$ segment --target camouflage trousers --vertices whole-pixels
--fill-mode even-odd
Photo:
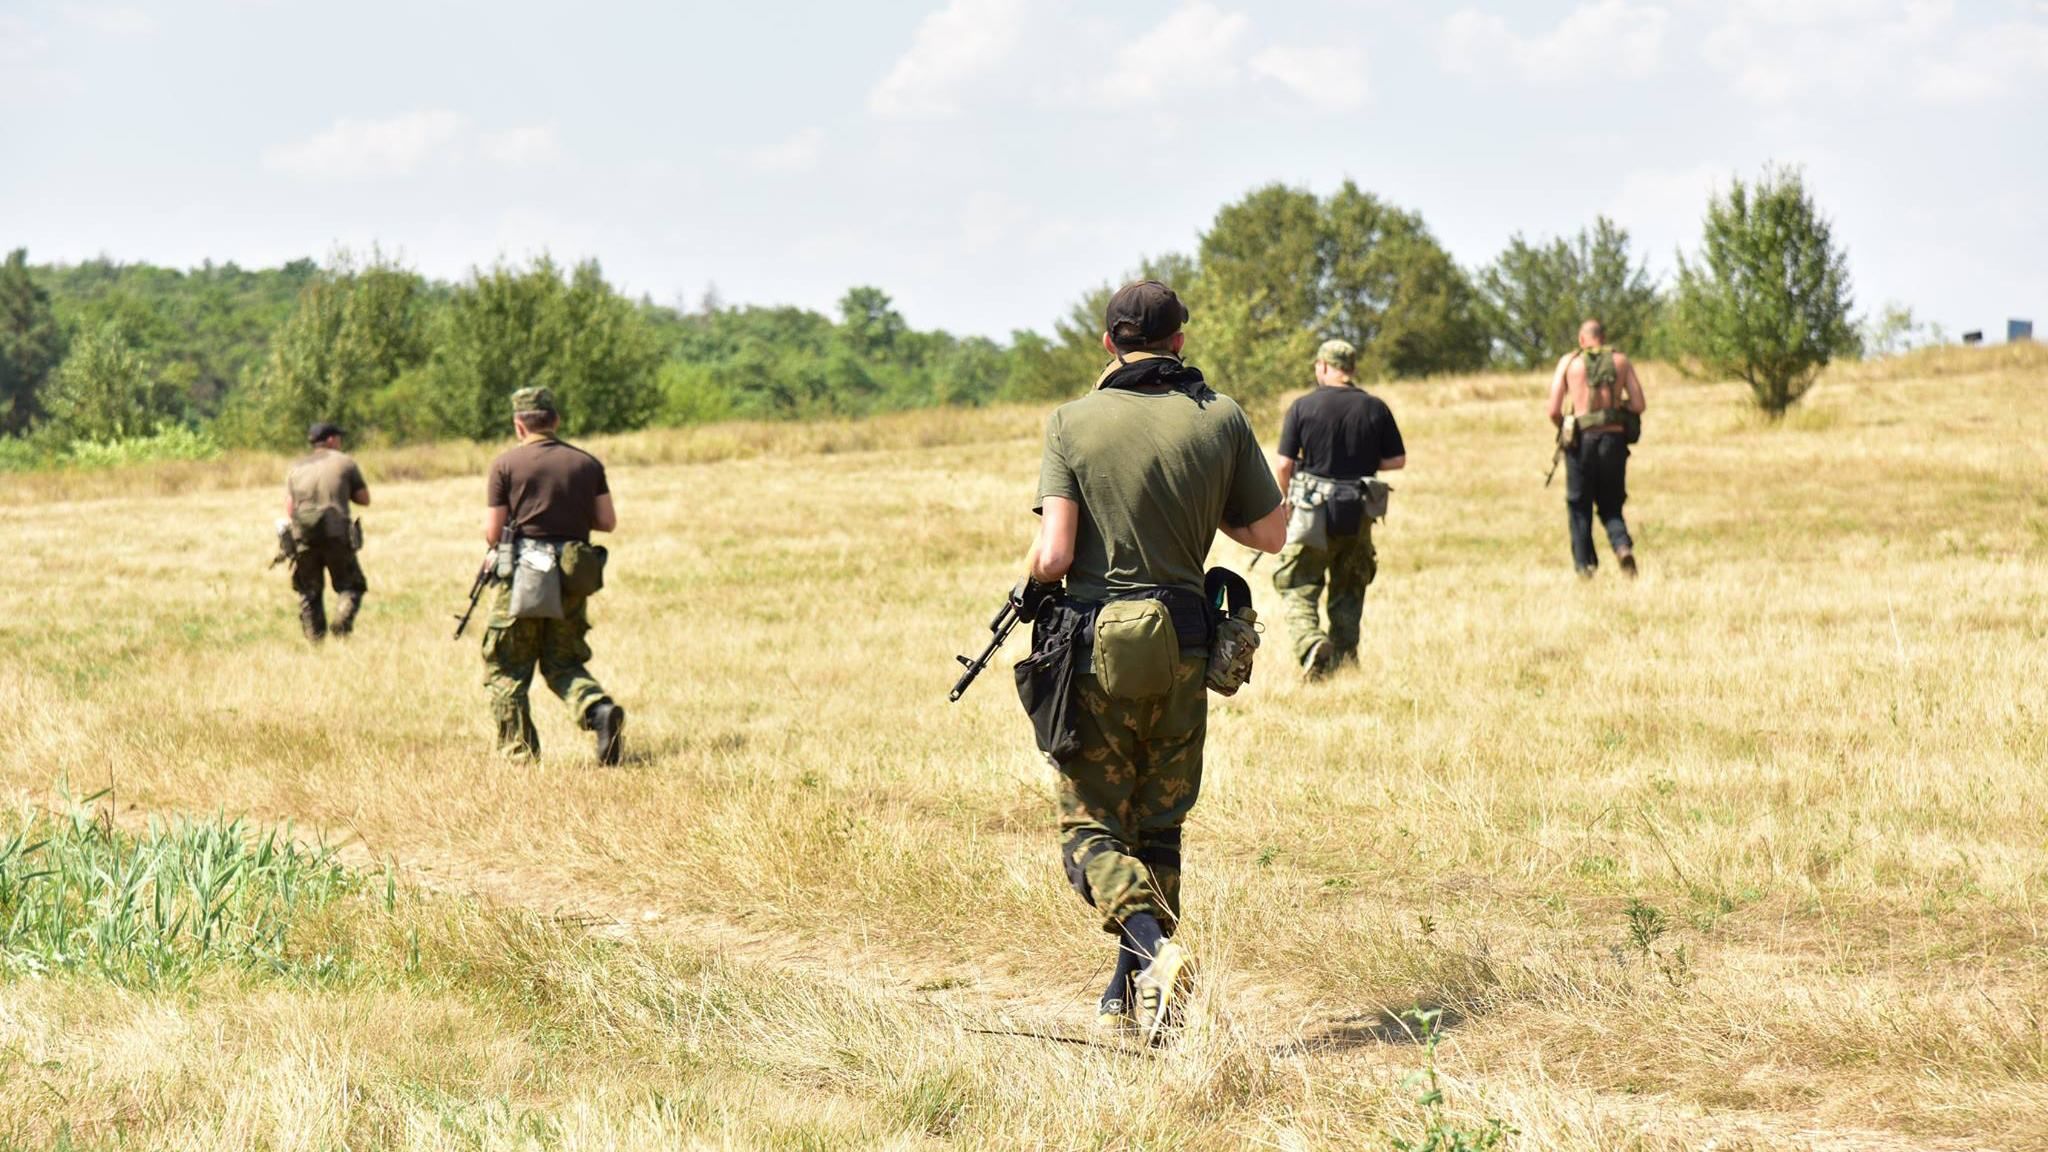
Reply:
[[[1328,640],[1333,660],[1354,658],[1360,641],[1360,624],[1368,586],[1376,578],[1376,556],[1369,525],[1355,536],[1332,539],[1324,549],[1295,544],[1283,549],[1272,580],[1282,600],[1296,662],[1304,662],[1316,640]],[[1327,591],[1327,628],[1323,627],[1323,601]]]
[[[299,615],[303,633],[310,641],[321,641],[330,631],[337,636],[348,636],[367,588],[367,583],[355,553],[346,540],[328,538],[301,541],[290,562],[291,584],[299,599]],[[326,612],[323,585],[330,581],[336,594],[336,609],[331,624]]]
[[[1074,687],[1080,752],[1060,764],[1058,795],[1063,862],[1070,884],[1105,918],[1105,930],[1114,933],[1127,916],[1150,912],[1171,935],[1179,916],[1182,826],[1195,803],[1200,789],[1207,714],[1206,659],[1184,658],[1176,665],[1173,687],[1164,697],[1133,701],[1109,699],[1093,674],[1077,674]]]
[[[586,638],[589,628],[586,597],[562,596],[563,619],[513,619],[509,613],[510,585],[502,582],[494,586],[490,623],[483,639],[482,650],[500,752],[513,758],[539,758],[539,739],[531,717],[529,694],[536,667],[552,692],[566,702],[581,724],[592,706],[608,697],[585,666],[592,654]]]

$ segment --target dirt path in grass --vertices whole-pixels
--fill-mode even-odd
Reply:
[[[515,907],[619,939],[677,939],[732,960],[846,983],[864,994],[930,1012],[935,1024],[1022,1043],[1060,1043],[1124,1051],[1139,1059],[1150,1054],[1093,1034],[1093,993],[1012,976],[1019,968],[998,953],[963,980],[960,963],[937,964],[891,951],[886,942],[872,937],[801,936],[752,928],[715,915],[662,909],[531,869],[508,868],[433,850],[408,850],[394,857],[403,878],[423,889]],[[1203,998],[1197,1009],[1302,1073],[1328,1083],[1403,1076],[1418,1064],[1413,1039],[1392,1009],[1362,1013],[1354,1004],[1339,1011],[1296,988],[1229,973]],[[1703,1149],[1792,1149],[1817,1152],[1977,1149],[1980,1145],[1857,1129],[1816,1129],[1794,1115],[1704,1108],[1679,1098],[1582,1090],[1559,1084],[1584,1099],[1590,1108],[1638,1124],[1642,1132]],[[356,841],[339,850],[344,863],[361,868],[381,868],[382,862]],[[981,993],[977,1009],[961,1005],[968,992]],[[1485,1027],[1484,1021],[1463,1024],[1459,1031]]]
[[[1093,1034],[1093,990],[1060,987],[1016,975],[1025,966],[998,952],[964,975],[962,962],[934,963],[892,951],[885,941],[863,934],[838,938],[762,930],[711,914],[662,908],[533,867],[507,866],[424,845],[368,844],[351,832],[296,825],[303,843],[328,845],[346,867],[373,874],[393,865],[402,881],[425,891],[512,907],[619,940],[676,940],[734,962],[845,984],[861,994],[931,1014],[933,1024],[1019,1044],[1058,1043],[1152,1058],[1145,1050]],[[1351,1005],[1338,1010],[1295,987],[1212,971],[1194,1010],[1306,1077],[1328,1084],[1402,1077],[1418,1065],[1413,1036],[1390,1007],[1376,1014]],[[1978,1149],[1984,1146],[1869,1130],[1814,1128],[1794,1115],[1704,1107],[1677,1097],[1608,1092],[1552,1082],[1591,1114],[1637,1127],[1643,1135],[1698,1149],[1824,1152]],[[114,818],[123,827],[140,832],[154,813],[129,805]],[[1459,1025],[1448,1043],[1487,1027],[1476,1020]]]

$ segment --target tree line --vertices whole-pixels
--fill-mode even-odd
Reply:
[[[357,436],[396,442],[501,435],[504,395],[527,384],[551,386],[580,434],[727,420],[852,416],[919,407],[1065,399],[1086,388],[1101,368],[1100,319],[1111,284],[1083,294],[1049,331],[1016,330],[1007,342],[912,329],[881,288],[850,288],[833,316],[795,307],[726,306],[711,293],[693,309],[623,295],[594,262],[497,264],[453,283],[431,280],[376,252],[256,271],[212,263],[190,271],[98,261],[38,267],[17,249],[0,266],[0,437],[0,462],[155,436],[272,448],[294,444],[313,420],[335,420]],[[1197,318],[1193,358],[1222,389],[1250,400],[1299,387],[1318,342],[1339,336],[1361,348],[1361,372],[1370,379],[1547,367],[1572,346],[1580,319],[1599,315],[1617,345],[1747,381],[1766,412],[1783,413],[1831,358],[1859,351],[1844,255],[1798,173],[1773,169],[1751,183],[1736,179],[1708,205],[1699,247],[1668,286],[1654,282],[1623,229],[1600,217],[1576,235],[1532,242],[1517,234],[1490,265],[1461,269],[1417,214],[1347,183],[1328,196],[1273,184],[1222,208],[1191,254],[1164,254],[1133,271],[1180,288]],[[1872,343],[1894,347],[1914,326],[1893,307]]]

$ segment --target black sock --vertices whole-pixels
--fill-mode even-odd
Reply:
[[[1117,961],[1110,981],[1101,998],[1102,1007],[1107,1009],[1111,1001],[1120,1002],[1123,1011],[1130,1011],[1132,994],[1130,981],[1144,966],[1144,961],[1132,950],[1127,937],[1120,935]]]
[[[1126,947],[1135,953],[1141,966],[1148,965],[1158,952],[1165,939],[1165,933],[1157,918],[1147,913],[1139,913],[1127,917],[1123,922],[1123,937]]]

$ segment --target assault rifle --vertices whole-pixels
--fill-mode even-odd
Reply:
[[[1568,451],[1576,444],[1578,437],[1578,418],[1574,415],[1566,415],[1557,429],[1556,447],[1550,467],[1545,476],[1544,484],[1546,488],[1550,485],[1561,462]]]
[[[966,655],[956,655],[956,660],[966,668],[949,693],[949,702],[957,702],[980,673],[984,670],[1006,641],[1014,628],[1021,620],[1021,598],[1014,592],[1007,597],[988,625],[993,636],[979,656],[970,660]]]
[[[487,554],[475,577],[469,593],[466,609],[457,616],[458,623],[452,639],[460,640],[483,592],[501,568],[509,571],[509,560],[513,558],[517,542],[517,529],[508,523],[502,533],[500,544]]]
[[[1014,586],[988,626],[992,634],[991,640],[978,657],[971,659],[964,655],[957,655],[956,659],[966,669],[949,694],[949,702],[957,702],[998,652],[1018,623],[1032,621],[1045,606],[1058,600],[1062,593],[1061,585],[1054,583],[1042,583],[1026,578]]]
[[[495,550],[478,569],[469,593],[467,607],[456,617],[458,621],[452,639],[460,640],[484,590],[489,583],[494,570]]]

